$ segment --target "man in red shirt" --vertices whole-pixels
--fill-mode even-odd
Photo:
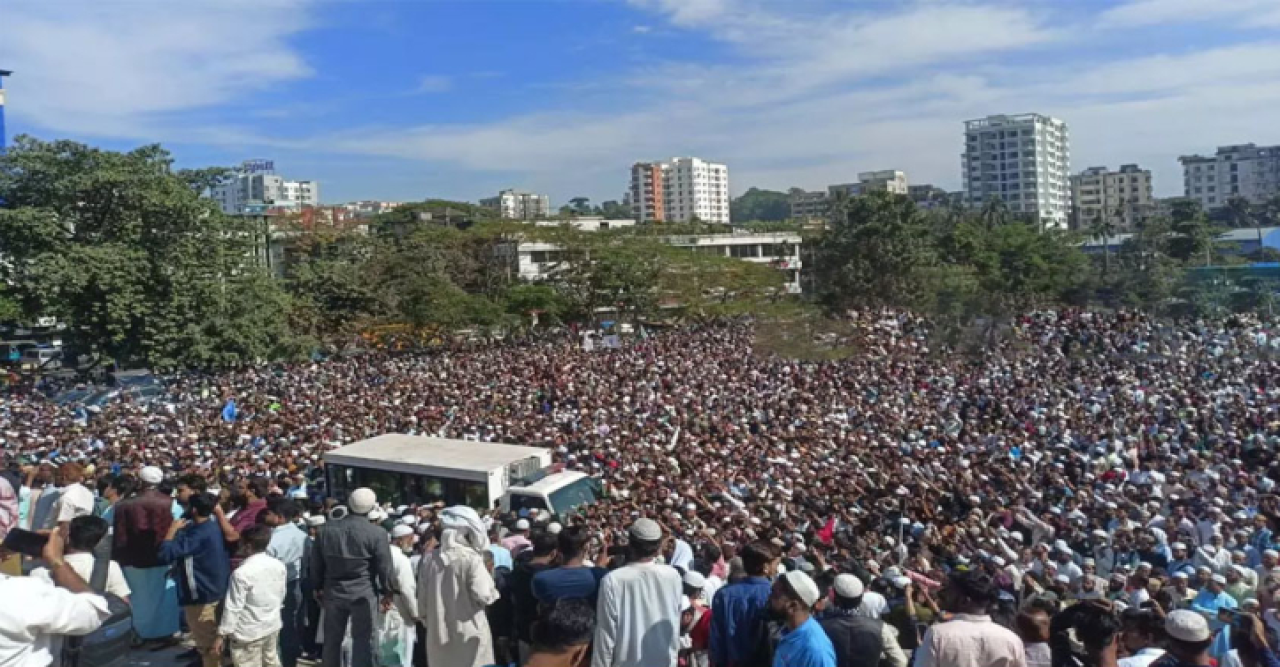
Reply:
[[[130,588],[134,628],[139,638],[144,641],[170,641],[179,630],[178,621],[179,610],[176,588],[168,577],[169,566],[160,563],[158,557],[160,547],[173,521],[173,499],[157,489],[163,481],[163,473],[157,467],[147,466],[139,472],[141,492],[116,504],[113,513],[114,527],[112,557],[121,565],[124,576]]]

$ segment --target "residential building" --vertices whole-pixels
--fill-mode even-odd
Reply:
[[[827,192],[819,191],[808,191],[798,188],[793,188],[789,193],[789,198],[791,214],[791,218],[797,220],[825,220],[830,212],[830,197]]]
[[[320,201],[320,188],[318,182],[309,180],[297,181],[288,180],[274,173],[274,164],[266,160],[248,160],[224,182],[211,190],[211,196],[225,213],[238,214],[249,208],[261,205],[299,210],[307,206],[318,206]]]
[[[3,86],[3,81],[5,77],[11,76],[12,72],[7,70],[0,70],[0,152],[3,152],[7,144],[7,138],[5,126],[5,92]]]
[[[533,223],[540,227],[568,227],[580,231],[599,231],[636,226],[637,221],[633,219],[609,219],[599,216],[583,216],[565,220],[538,220]]]
[[[1121,166],[1118,171],[1110,171],[1105,167],[1092,167],[1071,177],[1072,213],[1072,228],[1085,229],[1103,219],[1118,231],[1134,229],[1155,212],[1155,201],[1153,196],[1151,172],[1132,164]]]
[[[405,202],[369,200],[362,200],[343,204],[342,206],[358,218],[366,218],[376,216],[390,211],[403,206]]]
[[[1205,210],[1212,210],[1222,207],[1233,197],[1241,197],[1257,205],[1280,193],[1280,146],[1260,147],[1251,143],[1247,144],[1219,147],[1214,156],[1191,155],[1178,158],[1184,169],[1184,193],[1186,197],[1199,201]]]
[[[730,224],[729,178],[727,166],[704,161],[696,157],[674,158],[668,161],[635,163],[632,167],[630,197],[633,216],[640,222],[688,222],[696,219],[707,223]]]
[[[533,220],[551,215],[549,197],[544,195],[510,189],[501,191],[496,197],[480,200],[480,206],[498,211],[502,218],[521,220]]]
[[[801,251],[802,237],[795,233],[734,233],[688,236],[676,236],[658,237],[665,243],[697,252],[741,259],[745,261],[770,264],[785,273],[785,288],[788,293],[799,293],[801,289]],[[515,245],[514,253],[517,272],[520,278],[533,282],[549,279],[566,259],[561,247],[553,243],[537,241],[521,241]]]
[[[997,197],[1004,201],[1009,211],[1036,217],[1042,226],[1063,228],[1067,227],[1070,208],[1070,162],[1068,129],[1066,123],[1058,119],[1034,113],[1017,115],[995,115],[965,122],[965,151],[962,157],[962,165],[967,204],[975,209],[984,206],[990,198]]]
[[[859,196],[873,192],[881,191],[904,195],[908,194],[909,190],[906,173],[896,170],[881,170],[883,171],[863,172],[857,175],[858,181],[854,183],[837,184],[828,187],[828,194],[833,198],[838,195],[853,196]]]

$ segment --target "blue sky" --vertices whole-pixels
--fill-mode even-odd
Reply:
[[[692,155],[727,163],[735,194],[750,186],[819,188],[869,170],[902,168],[911,182],[959,188],[962,120],[992,113],[1042,112],[1066,119],[1071,130],[1072,169],[1136,162],[1154,171],[1159,195],[1181,190],[1177,155],[1211,151],[1221,143],[1280,143],[1280,0],[214,0],[5,0],[0,7],[0,67],[17,72],[7,83],[9,133],[75,139],[120,150],[153,141],[169,146],[182,166],[231,165],[250,157],[272,158],[286,177],[319,179],[326,203],[363,199],[481,198],[508,186],[547,192],[556,205],[581,194],[597,202],[621,197],[632,161]]]

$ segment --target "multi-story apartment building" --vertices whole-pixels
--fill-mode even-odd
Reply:
[[[1134,229],[1144,220],[1155,212],[1151,172],[1136,165],[1121,165],[1119,171],[1110,171],[1105,167],[1092,167],[1071,177],[1072,210],[1071,215],[1072,227],[1078,229],[1087,228],[1100,220],[1106,221],[1118,231]]]
[[[828,194],[832,197],[842,194],[849,196],[859,196],[874,192],[881,191],[904,195],[908,194],[909,190],[906,173],[896,170],[883,170],[871,172],[862,172],[857,175],[858,182],[832,185],[828,187]]]
[[[631,173],[630,201],[633,215],[638,222],[688,222],[694,219],[709,223],[730,224],[730,208],[728,170],[726,165],[707,162],[695,157],[683,158],[673,158],[669,161],[637,163],[632,166]]]
[[[965,122],[965,152],[961,158],[967,205],[980,208],[992,197],[1002,198],[1010,212],[1034,215],[1043,226],[1066,228],[1070,209],[1070,161],[1068,128],[1064,121],[1038,114],[995,115]]]
[[[246,162],[224,182],[212,189],[211,196],[226,214],[239,214],[251,207],[262,205],[297,210],[307,206],[317,206],[320,202],[320,187],[317,181],[291,181],[275,174],[273,163],[263,160],[251,160]]]
[[[808,191],[798,188],[794,188],[789,192],[790,214],[792,219],[799,220],[825,220],[830,212],[830,198],[827,192],[821,191]]]
[[[1184,193],[1186,197],[1199,201],[1207,211],[1223,207],[1233,197],[1241,197],[1257,205],[1280,193],[1280,146],[1260,147],[1251,143],[1247,144],[1219,147],[1214,156],[1191,155],[1178,158],[1184,169]]]
[[[549,197],[544,195],[508,189],[502,191],[495,197],[480,200],[480,206],[498,211],[502,218],[521,220],[533,220],[550,215],[550,206]]]

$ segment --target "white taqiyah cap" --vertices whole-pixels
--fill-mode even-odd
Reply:
[[[163,480],[164,474],[158,467],[152,466],[146,466],[139,472],[139,478],[143,483],[151,485],[159,485]]]
[[[414,529],[408,525],[402,524],[397,524],[392,530],[390,534],[393,539],[409,536],[414,534]]]
[[[525,531],[530,529],[530,524],[528,520],[524,519],[519,519],[515,525],[515,531]]]
[[[684,585],[692,588],[701,589],[705,586],[706,582],[705,577],[700,573],[693,570],[688,570],[683,576],[683,581]]]
[[[1176,610],[1169,613],[1166,618],[1165,625],[1166,632],[1173,638],[1180,641],[1196,643],[1210,640],[1211,634],[1207,620],[1198,613],[1190,610]]]
[[[815,582],[806,574],[797,570],[785,573],[782,577],[799,598],[811,609],[820,597],[820,592]]]
[[[834,582],[834,588],[837,596],[848,599],[852,599],[861,597],[865,590],[863,582],[857,577],[851,574],[845,573],[837,576]]]
[[[352,492],[348,500],[348,506],[352,513],[360,515],[366,515],[373,511],[377,505],[377,501],[375,492],[368,488],[363,487],[357,489]]]

